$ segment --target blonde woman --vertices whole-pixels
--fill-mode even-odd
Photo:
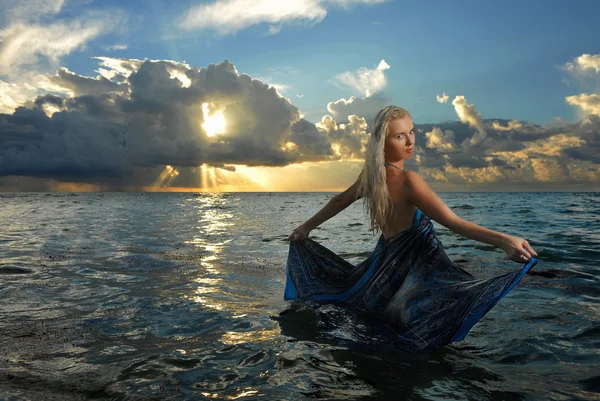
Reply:
[[[289,235],[290,247],[286,269],[285,300],[306,299],[343,303],[386,320],[398,333],[397,347],[414,351],[433,350],[452,342],[462,340],[473,326],[537,263],[536,253],[526,240],[479,226],[458,217],[430,188],[416,172],[404,170],[404,162],[412,157],[415,150],[414,124],[409,112],[396,106],[388,106],[377,114],[367,146],[364,166],[356,182],[345,191],[335,196],[317,213]],[[354,266],[323,246],[308,238],[310,231],[339,213],[360,198],[364,198],[365,205],[369,213],[371,230],[381,233],[377,245],[367,260]],[[448,257],[436,236],[431,219],[460,235],[501,248],[510,259],[525,264],[517,271],[488,279],[478,279],[459,267]]]

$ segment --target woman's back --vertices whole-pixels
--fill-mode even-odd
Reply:
[[[382,231],[384,238],[388,239],[411,227],[412,221],[417,208],[414,204],[407,200],[407,193],[406,186],[407,176],[411,172],[399,171],[394,171],[389,166],[386,178],[386,183],[392,206],[389,215],[386,219],[386,224]]]

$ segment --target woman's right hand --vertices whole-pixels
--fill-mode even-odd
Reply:
[[[508,258],[514,261],[522,263],[528,262],[532,256],[538,256],[537,254],[526,240],[518,237],[507,235],[502,244],[501,247],[505,252],[507,254]]]
[[[310,230],[303,225],[302,225],[298,227],[288,236],[288,241],[301,240],[306,239],[311,230]]]

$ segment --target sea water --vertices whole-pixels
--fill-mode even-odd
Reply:
[[[333,194],[325,193],[5,193],[0,195],[0,399],[171,399],[175,400],[234,399],[292,400],[308,398],[418,400],[545,400],[598,399],[600,392],[600,193],[439,193],[440,197],[461,217],[485,227],[526,238],[538,253],[540,263],[460,341],[430,354],[406,354],[371,345],[369,327],[349,314],[335,317],[342,323],[334,333],[319,326],[314,314],[340,313],[326,305],[316,310],[283,301],[285,267],[291,231],[323,207]],[[378,240],[368,229],[367,218],[360,200],[312,232],[311,237],[354,264],[366,259]],[[475,276],[501,275],[521,265],[507,260],[502,250],[456,235],[435,223],[438,235],[450,257]]]

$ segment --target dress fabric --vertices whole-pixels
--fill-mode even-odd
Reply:
[[[509,292],[538,261],[533,258],[516,271],[486,279],[478,279],[460,267],[448,257],[436,235],[430,219],[417,208],[411,227],[386,240],[382,235],[368,258],[355,266],[322,245],[309,238],[290,242],[286,271],[285,300],[310,300],[347,305],[357,310],[382,319],[399,335],[393,346],[410,351],[433,351],[450,343],[463,340],[474,325],[501,299]]]

